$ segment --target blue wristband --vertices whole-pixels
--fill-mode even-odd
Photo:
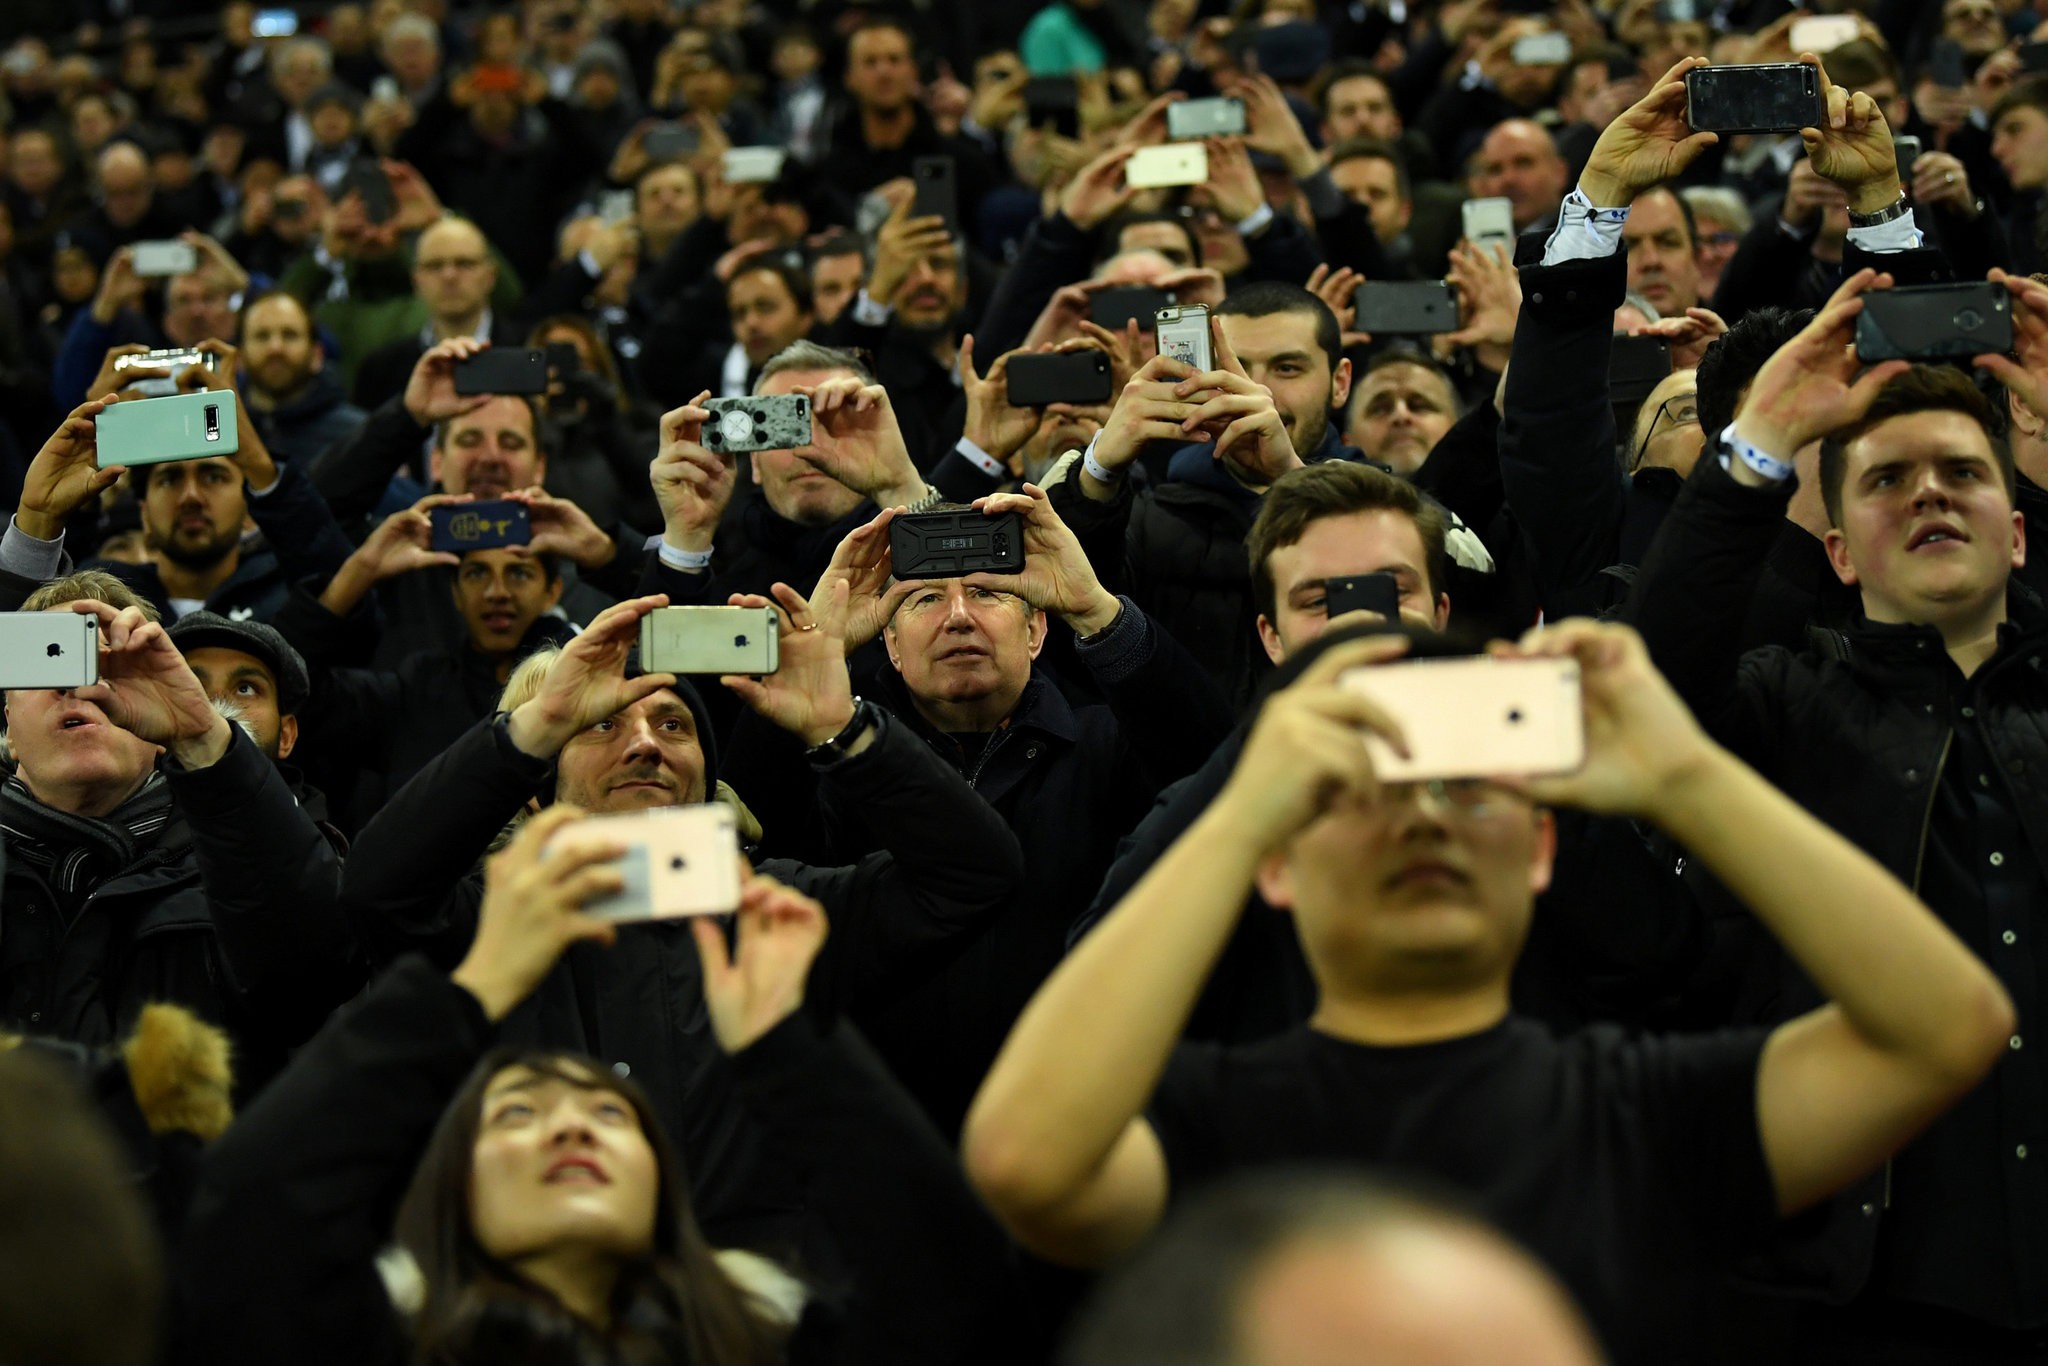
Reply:
[[[1781,483],[1792,477],[1795,472],[1794,465],[1770,456],[1754,445],[1739,438],[1736,434],[1734,424],[1730,423],[1722,434],[1722,440],[1734,456],[1759,475],[1776,483]]]

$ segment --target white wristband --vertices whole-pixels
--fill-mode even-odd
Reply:
[[[662,562],[672,568],[686,572],[700,572],[708,568],[713,557],[713,552],[709,550],[698,552],[682,550],[672,546],[664,540],[659,546],[658,553]]]
[[[1722,434],[1723,441],[1729,451],[1757,474],[1776,483],[1782,483],[1796,473],[1794,464],[1779,460],[1737,436],[1734,424],[1730,423]]]
[[[971,439],[963,435],[956,444],[956,452],[991,478],[1004,479],[1010,473],[1004,464]]]

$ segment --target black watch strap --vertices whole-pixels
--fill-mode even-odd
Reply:
[[[830,739],[807,749],[806,757],[813,765],[828,765],[842,760],[853,743],[871,728],[879,724],[880,711],[874,704],[855,696],[852,717],[843,729]]]

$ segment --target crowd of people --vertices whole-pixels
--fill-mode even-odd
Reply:
[[[1058,0],[1006,9],[929,0],[388,0],[264,9],[242,0],[23,0],[0,33],[0,616],[87,623],[97,680],[55,686],[33,649],[0,658],[0,1360],[15,1366],[578,1362],[915,1366],[1713,1363],[2048,1364],[2048,1082],[2031,1018],[2048,987],[2048,558],[2026,554],[2029,516],[2048,508],[2048,0]],[[1585,753],[1571,772],[1391,780],[1426,712],[1375,701],[1376,672],[1472,657],[1570,664]],[[628,882],[623,814],[720,811],[741,845],[736,909],[623,923],[601,910]],[[721,605],[765,613],[776,664],[761,674],[672,673],[640,652],[651,613]],[[1695,72],[1771,63],[1819,93],[1798,131],[1703,131],[1689,114]],[[1015,573],[898,574],[899,517],[1015,518]],[[1868,314],[1943,283],[1981,286],[1941,358],[1877,352]],[[105,451],[140,404],[204,393],[235,438],[218,454]],[[720,400],[795,397],[808,440],[735,455]],[[448,511],[491,504],[526,530],[486,549],[446,541]],[[1010,380],[1053,356],[1107,380],[1041,403]],[[1426,324],[1374,311],[1392,282],[1443,284]],[[1151,185],[1152,149],[1193,142],[1192,184]],[[1243,120],[1175,138],[1188,101]],[[2013,338],[1968,355],[1988,310]]]

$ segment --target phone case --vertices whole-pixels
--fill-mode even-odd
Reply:
[[[1576,660],[1542,659],[1504,660],[1474,657],[1425,659],[1350,670],[1340,676],[1340,685],[1372,698],[1402,724],[1411,753],[1405,760],[1375,736],[1366,737],[1377,775],[1384,781],[1399,782],[1444,778],[1547,775],[1573,771],[1585,761],[1585,744],[1579,670]]]
[[[0,611],[0,689],[45,689],[82,687],[98,682],[98,631],[96,618],[64,609],[63,611]]]
[[[1156,317],[1157,345],[1158,353],[1181,361],[1199,371],[1208,371],[1214,368],[1208,309],[1203,304],[1161,308]]]
[[[134,466],[233,455],[239,450],[239,432],[234,394],[208,391],[120,401],[106,408],[95,418],[97,464],[103,468],[116,465]]]
[[[954,161],[949,157],[917,157],[913,163],[914,197],[911,212],[912,217],[941,217],[950,230],[958,232],[958,213]]]
[[[456,361],[453,367],[454,390],[459,395],[541,395],[547,390],[547,368],[545,351],[536,349],[511,347],[494,347]]]
[[[725,606],[682,606],[656,609],[641,620],[640,669],[650,673],[760,676],[778,671],[780,621],[775,609]]]
[[[1864,294],[1864,310],[1858,315],[1855,344],[1858,359],[1866,363],[1891,359],[1940,359],[2009,352],[2014,344],[2009,291],[1987,281],[1876,290]]]
[[[1107,403],[1111,397],[1112,381],[1109,357],[1100,350],[1090,348],[1051,354],[1023,354],[1012,356],[1006,366],[1007,399],[1012,407],[1041,407],[1055,402],[1088,405]]]
[[[1211,136],[1228,136],[1243,135],[1248,127],[1245,106],[1240,99],[1229,97],[1215,97],[1180,101],[1166,106],[1166,128],[1168,138],[1173,141],[1193,140]]]
[[[1570,38],[1565,33],[1545,32],[1526,36],[1515,41],[1510,48],[1511,59],[1517,66],[1561,66],[1569,63],[1572,51]]]
[[[1357,330],[1379,335],[1431,335],[1455,331],[1460,323],[1457,299],[1453,286],[1440,281],[1418,281],[1410,282],[1370,282],[1359,286],[1355,294]]]
[[[722,165],[725,178],[729,184],[761,183],[772,182],[781,174],[786,156],[782,148],[774,146],[733,147],[724,153]]]
[[[813,436],[813,419],[808,395],[796,394],[713,399],[702,405],[714,416],[702,426],[701,442],[707,450],[723,453],[741,453],[768,450],[792,450],[809,445]]]
[[[889,526],[893,573],[898,580],[958,577],[977,573],[1010,574],[1020,572],[1024,566],[1023,526],[1019,513],[1004,513],[992,517],[970,510],[897,515]]]
[[[1352,611],[1367,611],[1377,613],[1393,624],[1399,621],[1399,586],[1392,574],[1382,571],[1360,575],[1332,578],[1325,581],[1325,613],[1331,619]]]
[[[740,893],[738,832],[734,811],[721,801],[588,818],[566,826],[549,841],[549,847],[599,841],[625,843],[627,851],[616,863],[625,885],[619,892],[585,902],[583,912],[613,921],[628,922],[730,913],[738,908]]]
[[[1121,333],[1130,320],[1137,319],[1143,331],[1150,332],[1155,328],[1157,311],[1175,302],[1171,294],[1149,286],[1116,286],[1091,294],[1089,304],[1091,321],[1110,331]]]
[[[1132,154],[1125,163],[1126,183],[1133,188],[1156,188],[1202,184],[1209,179],[1206,149],[1202,144],[1190,142],[1143,147]]]
[[[435,551],[461,554],[467,551],[526,545],[531,541],[530,512],[523,504],[507,500],[441,506],[430,509],[430,548]]]
[[[1467,240],[1475,244],[1497,242],[1511,245],[1514,238],[1511,203],[1503,198],[1479,198],[1465,201],[1461,208],[1463,234]]]
[[[1695,68],[1686,73],[1688,125],[1696,131],[1714,131],[1722,134],[1795,132],[1804,127],[1820,126],[1825,117],[1825,101],[1817,70],[1800,62]]]

